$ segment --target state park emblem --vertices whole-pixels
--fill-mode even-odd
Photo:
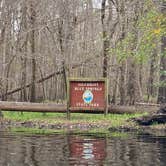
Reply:
[[[93,93],[89,90],[85,90],[85,92],[83,94],[83,99],[86,104],[90,104],[93,100]]]

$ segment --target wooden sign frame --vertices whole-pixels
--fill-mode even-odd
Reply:
[[[94,113],[93,110],[96,112],[101,112],[103,111],[105,115],[108,113],[108,79],[106,78],[98,78],[100,79],[92,78],[68,78],[67,81],[67,116],[69,120],[70,116],[70,112],[72,112],[72,110],[78,111],[85,110],[85,111],[81,113],[87,113],[86,108],[84,107],[71,107],[70,98],[71,94],[70,93],[71,84],[72,82],[83,83],[102,83],[100,82],[104,83],[104,103],[105,103],[104,107],[99,109],[98,107],[94,107],[88,108],[89,111],[88,112],[91,111],[93,112],[91,113]]]

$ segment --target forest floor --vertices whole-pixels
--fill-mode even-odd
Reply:
[[[87,114],[75,113],[71,114],[71,119],[67,121],[67,115],[63,113],[31,113],[9,112],[3,112],[4,117],[0,119],[0,128],[4,128],[9,129],[16,131],[26,131],[47,130],[47,132],[68,131],[72,131],[76,130],[83,131],[90,131],[92,130],[98,132],[102,131],[103,132],[108,131],[117,132],[115,131],[123,132],[127,131],[132,132],[132,131],[148,133],[152,133],[158,135],[166,135],[166,124],[158,124],[154,123],[153,125],[147,126],[140,126],[134,122],[133,121],[132,119],[146,115],[147,115],[147,113],[125,114],[107,114],[109,115],[105,116],[102,114]]]

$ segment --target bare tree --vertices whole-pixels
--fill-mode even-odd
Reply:
[[[160,84],[158,98],[158,103],[166,103],[166,36],[162,36],[161,52],[162,52],[160,63]],[[163,0],[161,11],[163,14],[163,16],[166,16],[166,2],[164,1]]]

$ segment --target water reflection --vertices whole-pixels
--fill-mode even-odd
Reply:
[[[137,166],[154,166],[165,166],[166,160],[166,137],[156,137],[149,135],[134,135],[134,134],[124,138],[118,137],[113,137],[94,135],[77,135],[69,134],[61,135],[57,134],[51,135],[34,135],[18,134],[20,133],[14,134],[7,132],[0,132],[0,166],[63,166],[67,165],[76,166],[86,166],[90,165],[99,166]]]
[[[69,142],[70,160],[70,165],[76,165],[74,164],[81,165],[79,164],[85,165],[92,164],[98,164],[102,165],[102,164],[106,157],[106,139],[104,138],[93,138],[74,136],[70,136],[69,138]]]

